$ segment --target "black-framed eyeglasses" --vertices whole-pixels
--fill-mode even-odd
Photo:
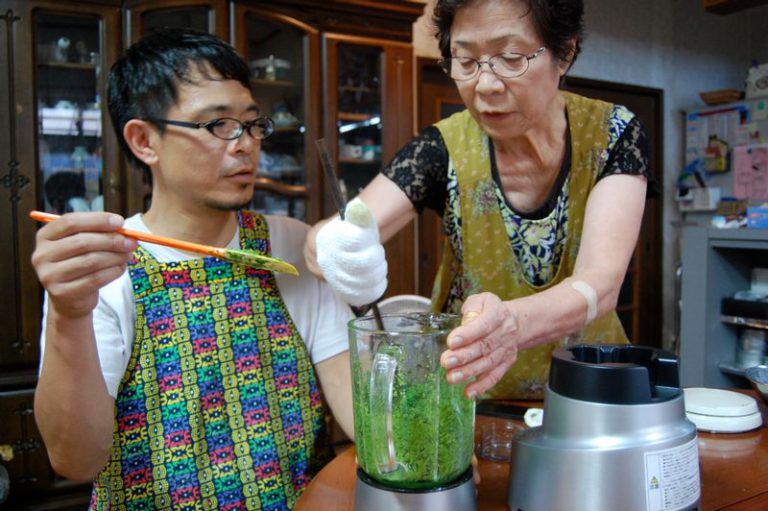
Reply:
[[[205,122],[198,123],[155,118],[147,118],[146,120],[150,122],[171,125],[193,129],[199,129],[204,128],[216,137],[225,140],[233,140],[239,138],[246,130],[251,137],[261,140],[266,138],[274,132],[274,123],[272,119],[268,117],[259,117],[249,121],[243,122],[237,119],[228,117],[224,117]]]
[[[451,57],[438,60],[438,63],[447,75],[455,81],[464,81],[472,79],[478,75],[483,64],[487,64],[490,70],[499,77],[508,78],[516,78],[521,76],[529,69],[530,61],[545,52],[545,47],[542,47],[533,53],[528,55],[517,53],[506,52],[493,56],[486,60],[480,60],[469,57]]]

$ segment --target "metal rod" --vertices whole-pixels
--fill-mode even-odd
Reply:
[[[344,220],[345,216],[346,201],[343,196],[335,169],[331,160],[329,151],[325,139],[321,138],[316,140],[316,144],[330,193],[335,206],[339,213],[341,219]],[[382,317],[376,301],[371,304],[371,308],[378,328],[383,331],[384,327]]]

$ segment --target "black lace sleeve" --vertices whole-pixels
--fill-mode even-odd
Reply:
[[[447,195],[447,171],[449,159],[447,149],[440,133],[436,127],[431,126],[422,131],[419,135],[400,150],[386,168],[381,173],[394,182],[408,197],[419,213],[425,208],[435,209],[442,216]]]
[[[635,117],[630,120],[621,136],[611,151],[605,166],[598,179],[611,175],[619,174],[642,175],[646,177],[648,184],[646,198],[653,198],[658,196],[658,187],[649,167],[649,146],[646,132],[641,122]]]

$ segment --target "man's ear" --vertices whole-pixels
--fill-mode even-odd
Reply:
[[[148,166],[155,164],[158,157],[154,147],[158,134],[155,128],[147,122],[139,119],[130,119],[123,128],[123,135],[127,144],[133,153],[137,158]]]

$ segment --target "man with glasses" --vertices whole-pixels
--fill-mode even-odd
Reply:
[[[325,418],[326,401],[345,432],[352,438],[351,383],[345,324],[351,316],[350,308],[305,268],[300,253],[309,226],[290,218],[259,215],[246,209],[252,198],[262,140],[275,128],[253,99],[247,65],[231,46],[211,35],[185,30],[162,30],[132,45],[111,69],[108,82],[109,109],[115,130],[128,159],[153,178],[150,209],[125,220],[112,213],[74,213],[40,228],[32,262],[46,290],[46,309],[41,342],[43,355],[35,405],[36,418],[54,469],[69,479],[94,481],[91,509],[291,509],[312,476],[330,457]],[[299,278],[130,240],[115,231],[121,226],[207,245],[250,249],[297,265]]]
[[[442,215],[446,241],[432,296],[433,310],[464,313],[464,324],[453,331],[441,360],[451,382],[472,380],[465,390],[468,396],[528,399],[541,398],[547,381],[551,351],[557,346],[570,343],[628,343],[614,307],[640,228],[649,174],[646,134],[636,117],[625,108],[560,91],[559,83],[580,52],[583,23],[582,0],[437,0],[434,15],[443,69],[454,81],[467,109],[428,128],[399,152],[391,163],[359,195],[375,216],[383,243],[427,207]],[[348,270],[326,255],[332,245],[358,246],[360,251],[370,250],[370,242],[356,244],[338,218],[312,228],[305,249],[310,269],[325,276],[335,289],[355,283],[362,289],[369,287],[374,268]]]

